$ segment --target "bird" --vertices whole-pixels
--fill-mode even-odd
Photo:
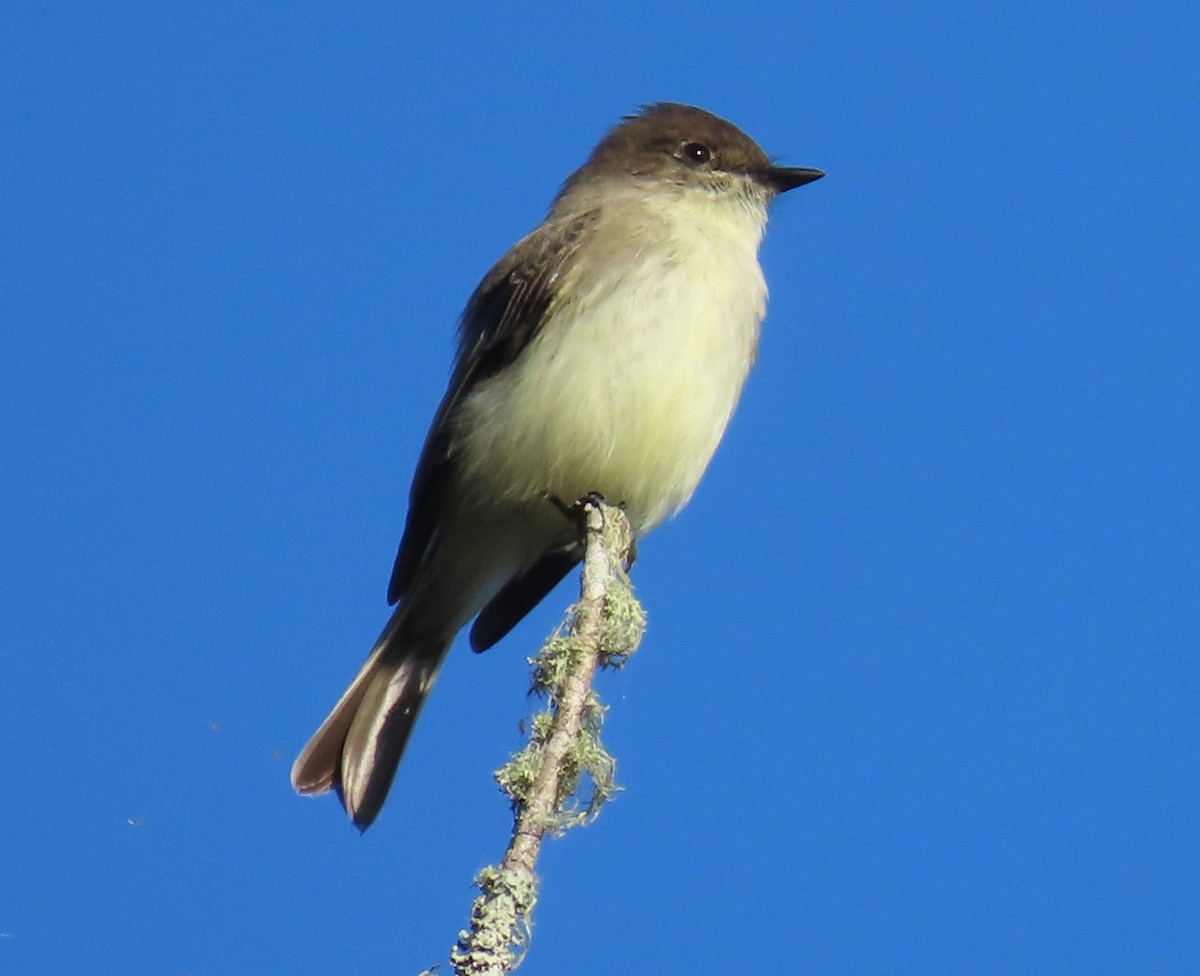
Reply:
[[[302,795],[335,791],[354,826],[364,831],[377,819],[418,716],[455,636],[470,623],[470,645],[477,653],[495,645],[581,561],[584,545],[578,522],[563,507],[592,494],[623,507],[636,541],[688,502],[718,446],[755,358],[768,293],[758,258],[771,200],[821,177],[821,170],[777,165],[737,126],[695,106],[662,102],[646,105],[611,128],[557,193],[543,222],[504,254],[470,295],[460,321],[452,374],[415,467],[403,532],[386,594],[392,613],[359,672],[293,764],[291,782]]]

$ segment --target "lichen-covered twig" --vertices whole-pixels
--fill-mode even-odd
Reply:
[[[533,718],[529,744],[496,773],[497,780],[512,799],[515,817],[513,836],[500,863],[484,869],[475,880],[481,892],[472,908],[470,928],[462,932],[450,958],[457,976],[502,976],[519,966],[529,939],[531,912],[536,901],[537,881],[534,871],[544,836],[590,821],[615,789],[615,762],[599,741],[604,711],[591,686],[597,667],[620,666],[639,644],[645,625],[643,610],[633,596],[627,574],[633,551],[632,532],[622,511],[590,497],[580,502],[586,540],[579,602],[569,612],[566,625],[547,641],[534,663],[533,691],[547,698],[547,709]],[[592,785],[586,801],[577,794],[584,776]]]

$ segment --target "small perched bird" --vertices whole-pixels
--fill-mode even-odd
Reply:
[[[776,167],[750,137],[731,124],[695,107],[661,102],[614,126],[560,190],[542,224],[506,252],[466,303],[450,385],[432,422],[412,483],[406,522],[388,589],[394,611],[361,670],[293,765],[292,783],[301,794],[336,790],[353,823],[365,831],[382,807],[420,709],[455,635],[469,622],[473,650],[484,651],[505,636],[582,558],[582,537],[563,508],[591,492],[622,505],[637,538],[687,503],[722,437],[755,356],[767,291],[757,256],[767,219],[767,205],[776,195],[822,177],[818,169]]]

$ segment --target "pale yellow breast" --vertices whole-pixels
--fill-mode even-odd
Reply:
[[[731,214],[713,207],[705,197],[694,208],[671,206],[667,216],[644,211],[645,226],[633,238],[647,243],[636,263],[596,248],[600,263],[581,266],[565,287],[579,298],[560,308],[518,363],[474,393],[463,411],[460,426],[464,477],[484,491],[515,500],[550,493],[568,503],[593,490],[610,501],[625,503],[634,526],[644,532],[687,502],[709,462],[732,412],[754,356],[767,291],[755,256],[765,214],[743,206]],[[603,243],[625,244],[630,238],[628,227],[600,228],[613,231]]]

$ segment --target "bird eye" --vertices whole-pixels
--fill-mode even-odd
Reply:
[[[680,158],[687,162],[697,165],[703,164],[709,162],[712,157],[711,150],[706,145],[696,142],[689,142],[682,146],[678,154]]]

